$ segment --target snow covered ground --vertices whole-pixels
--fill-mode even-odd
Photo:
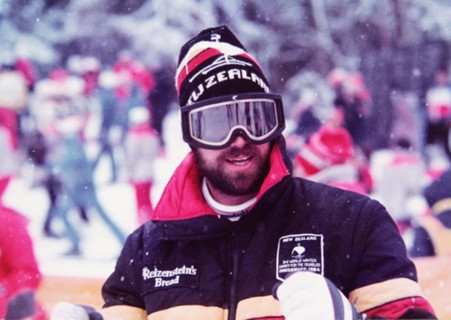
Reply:
[[[44,237],[42,232],[43,224],[49,204],[48,198],[43,187],[32,187],[26,178],[17,178],[12,181],[4,196],[4,200],[7,205],[16,209],[30,219],[29,230],[34,241],[35,250],[43,275],[73,276],[105,278],[112,272],[121,247],[110,231],[105,226],[95,212],[89,215],[90,221],[84,224],[74,211],[73,217],[78,226],[82,240],[82,256],[78,257],[63,256],[71,244],[64,238],[52,238]],[[130,233],[138,226],[133,189],[123,178],[116,183],[110,183],[109,168],[108,160],[104,158],[95,174],[95,179],[99,201],[114,220],[126,233]],[[156,203],[166,183],[176,166],[189,150],[182,140],[181,136],[178,111],[173,111],[165,120],[165,132],[163,136],[166,142],[166,151],[155,163],[155,185],[152,192],[152,200]],[[61,225],[55,223],[56,230],[61,229]]]

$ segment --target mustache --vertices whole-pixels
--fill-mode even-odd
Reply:
[[[250,144],[245,144],[244,146],[240,148],[240,147],[233,146],[224,151],[223,152],[221,156],[223,158],[231,158],[241,156],[253,156],[257,154],[256,149],[256,147]]]

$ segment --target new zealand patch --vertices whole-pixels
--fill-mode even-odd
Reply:
[[[291,273],[299,271],[309,271],[324,275],[323,236],[324,235],[318,234],[302,233],[304,234],[299,234],[283,236],[279,240],[277,254],[277,279],[282,281]]]

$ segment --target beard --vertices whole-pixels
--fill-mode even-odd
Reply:
[[[197,149],[193,149],[197,165],[202,176],[206,177],[212,186],[223,193],[232,196],[240,196],[248,194],[257,194],[263,182],[269,171],[269,156],[266,154],[262,154],[258,148],[251,144],[246,144],[243,148],[233,147],[228,148],[219,154],[217,158],[213,161],[206,161],[201,152]],[[228,172],[223,164],[227,162],[227,159],[236,157],[239,156],[250,156],[254,162],[253,169],[234,172]]]

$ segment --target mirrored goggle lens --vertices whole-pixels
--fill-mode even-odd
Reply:
[[[277,109],[278,105],[274,100],[266,99],[250,99],[248,100],[243,100],[224,102],[195,109],[189,112],[190,130],[191,138],[201,143],[214,146],[219,146],[228,142],[233,132],[238,129],[243,130],[251,140],[258,142],[267,138],[278,128],[279,122]]]

